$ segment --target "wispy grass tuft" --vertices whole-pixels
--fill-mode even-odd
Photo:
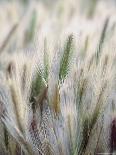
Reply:
[[[66,45],[65,44],[63,55],[61,59],[60,66],[59,78],[60,80],[64,80],[68,72],[69,66],[72,58],[73,50],[73,35],[70,35],[67,40]]]

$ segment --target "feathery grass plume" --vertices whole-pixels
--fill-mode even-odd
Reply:
[[[34,66],[34,64],[30,66],[31,63],[33,63],[32,59],[30,64],[28,58],[26,58],[24,54],[23,55],[19,55],[18,58],[15,56],[12,61],[13,62],[9,64],[7,73],[6,78],[7,76],[6,82],[6,86],[7,84],[9,88],[8,89],[10,93],[9,92],[9,97],[8,99],[10,103],[7,103],[9,105],[7,106],[5,101],[4,103],[6,114],[3,114],[3,121],[11,135],[16,139],[18,143],[20,143],[23,148],[24,146],[24,150],[25,150],[29,153],[33,154],[30,148],[29,144],[26,140],[25,138],[27,131],[27,110],[29,105],[30,89],[31,83],[30,83],[32,78],[33,70],[31,70]],[[27,64],[27,59],[28,59],[28,63]],[[9,123],[7,122],[9,119]],[[20,56],[20,60],[19,58]],[[21,61],[22,59],[22,63]],[[25,80],[25,84],[24,82]]]
[[[34,63],[33,66],[30,64],[33,63],[33,59],[31,62],[28,58],[27,59],[25,55],[19,55],[18,57],[16,56],[13,61],[13,65],[12,66],[10,75],[8,77],[8,82],[10,89],[12,97],[13,103],[14,101],[15,111],[13,112],[17,111],[16,114],[20,116],[17,117],[22,125],[19,126],[23,126],[20,129],[24,127],[26,124],[25,125],[24,120],[26,109],[27,104],[25,103],[30,96],[29,97],[31,80],[33,72],[32,67],[33,68],[34,67]],[[26,62],[28,59],[28,64],[26,64]],[[19,58],[20,56],[20,60]],[[21,61],[22,59],[22,63]],[[30,71],[31,69],[32,71]]]
[[[49,103],[52,107],[53,111],[57,113],[55,114],[58,114],[60,110],[59,107],[60,107],[59,94],[59,78],[60,62],[60,57],[61,51],[59,48],[58,51],[55,52],[53,57],[52,62],[50,66],[51,66],[50,69],[48,79],[48,99]]]
[[[59,50],[61,51],[56,52],[55,56],[53,58],[53,62],[51,66],[50,75],[49,73],[48,88],[48,94],[49,102],[53,107],[54,111],[56,114],[60,113],[60,96],[59,92],[60,86],[60,82],[62,83],[63,79],[64,81],[65,79],[68,74],[71,62],[72,56],[74,51],[73,36],[71,35],[69,35],[68,39],[62,52],[60,48]]]
[[[45,85],[43,77],[41,71],[38,71],[35,76],[32,83],[31,96],[33,97],[30,97],[30,99],[31,103],[34,99],[35,98],[38,96],[45,87],[47,85]]]
[[[73,51],[74,50],[73,47],[74,49],[73,44],[73,35],[70,35],[68,38],[68,39],[64,48],[64,50],[60,64],[59,79],[60,80],[64,80],[68,72],[68,71],[72,57]]]
[[[5,85],[3,89],[1,85],[1,104],[2,102],[5,108],[4,113],[2,115],[2,121],[6,127],[8,131],[17,141],[19,143],[25,148],[26,148],[26,144],[19,127],[19,122],[17,122],[17,117],[15,113],[12,112],[14,112],[13,107],[14,109],[10,94],[9,90],[6,90],[9,88],[5,88]],[[7,138],[7,142],[8,144],[8,140]]]

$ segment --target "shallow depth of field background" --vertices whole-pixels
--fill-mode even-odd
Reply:
[[[13,52],[17,50],[22,49],[38,46],[40,49],[45,39],[48,41],[48,45],[51,53],[52,52],[56,44],[62,40],[64,40],[68,34],[73,34],[77,40],[77,45],[78,47],[82,46],[88,37],[90,41],[92,40],[91,45],[90,43],[89,48],[93,50],[102,30],[104,22],[105,22],[106,18],[110,18],[110,22],[109,27],[110,31],[114,31],[116,19],[115,20],[116,10],[116,0],[19,0],[21,1],[15,0],[1,0],[0,3],[0,45],[2,49],[0,53],[3,53],[3,51]],[[112,34],[109,33],[107,37],[112,37]],[[9,35],[10,31],[14,31],[13,32]],[[113,33],[115,32],[110,32]]]

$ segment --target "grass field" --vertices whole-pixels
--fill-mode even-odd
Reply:
[[[115,154],[116,148],[116,27],[116,0],[32,0],[0,0],[0,155],[84,155]]]

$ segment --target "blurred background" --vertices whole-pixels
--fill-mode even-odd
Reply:
[[[114,33],[116,18],[116,0],[0,0],[0,53],[3,53],[3,51],[12,52],[23,49],[31,49],[32,47],[39,46],[40,50],[45,40],[47,40],[48,44],[48,48],[53,52],[54,48],[59,41],[64,40],[67,35],[71,33],[78,39],[78,45],[83,46],[87,39],[92,40],[92,44],[90,45],[90,49],[93,49],[102,29],[105,22],[106,18],[110,19],[109,26],[109,31],[112,33],[109,33],[109,37]]]

